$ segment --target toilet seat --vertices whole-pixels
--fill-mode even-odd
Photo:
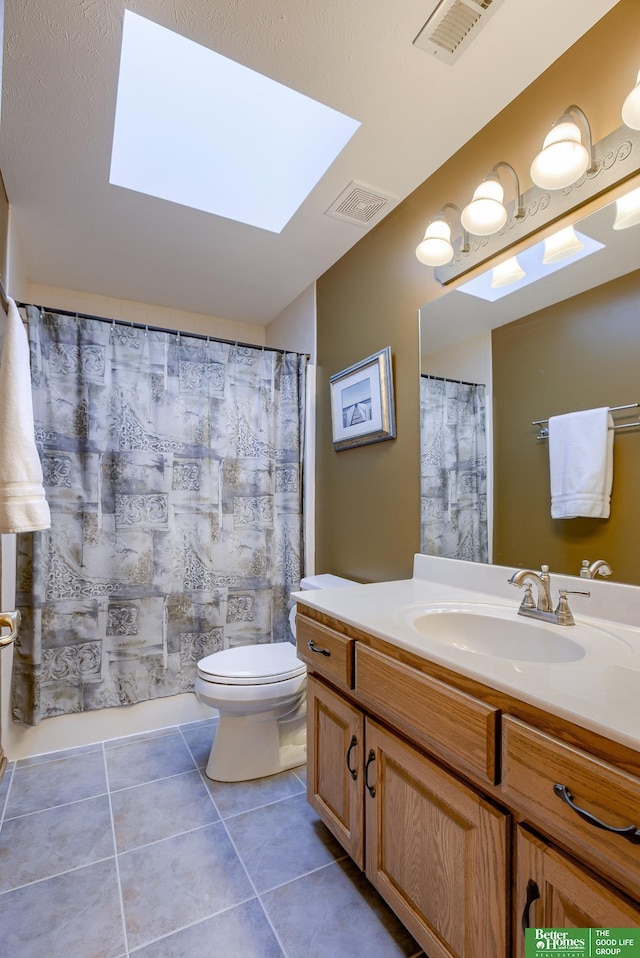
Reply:
[[[197,665],[198,676],[204,681],[221,685],[252,686],[283,682],[302,675],[306,672],[306,666],[297,658],[295,646],[288,642],[242,646],[214,653],[200,660]]]

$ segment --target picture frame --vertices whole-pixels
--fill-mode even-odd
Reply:
[[[391,353],[391,347],[387,347],[330,377],[331,418],[334,450],[339,451],[362,445],[396,438],[396,430]]]

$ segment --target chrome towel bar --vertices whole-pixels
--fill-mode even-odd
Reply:
[[[547,419],[532,421],[532,425],[537,425],[541,427],[536,438],[539,440],[547,439],[549,432],[545,425],[550,421]],[[614,430],[630,428],[634,428],[640,426],[640,418],[629,423],[619,424],[614,424],[613,428]],[[611,412],[636,408],[640,408],[640,403],[636,402],[631,404],[609,407]]]

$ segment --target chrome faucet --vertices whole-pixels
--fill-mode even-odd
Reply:
[[[512,584],[521,588],[525,586],[526,579],[530,579],[537,586],[537,601],[534,606],[531,594],[531,586],[526,587],[526,591],[522,606],[526,609],[542,612],[552,612],[552,603],[550,591],[550,584],[549,567],[546,565],[542,565],[540,574],[530,570],[520,570],[513,574],[508,581]],[[521,614],[526,614],[523,610]]]
[[[542,565],[540,573],[529,570],[519,570],[510,577],[509,583],[525,589],[525,595],[518,610],[518,614],[565,626],[574,625],[574,619],[568,604],[567,594],[576,594],[590,596],[590,592],[580,592],[563,589],[559,591],[559,601],[554,611],[551,597],[549,565]],[[537,601],[533,601],[532,584],[537,586]]]
[[[605,560],[599,559],[590,564],[588,560],[583,560],[581,569],[580,570],[580,577],[592,579],[597,575],[604,577],[611,575],[612,571],[609,565]]]

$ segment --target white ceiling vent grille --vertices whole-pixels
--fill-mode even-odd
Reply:
[[[450,64],[454,63],[471,41],[478,35],[480,29],[505,0],[441,0],[413,42],[419,48],[445,62]]]
[[[383,218],[397,202],[399,198],[376,191],[356,181],[352,181],[325,212],[325,214],[359,226],[366,229],[373,225]]]

